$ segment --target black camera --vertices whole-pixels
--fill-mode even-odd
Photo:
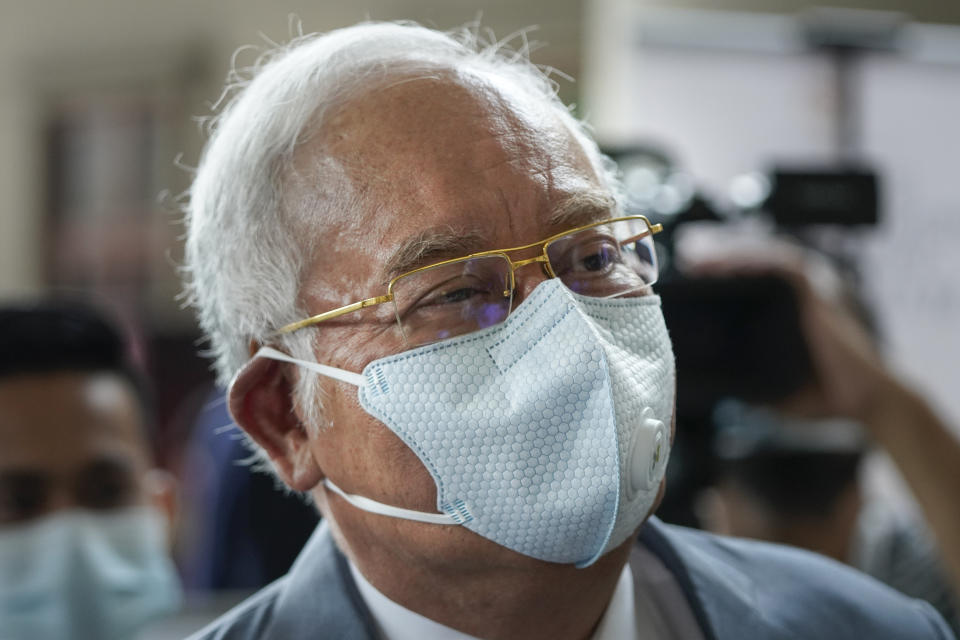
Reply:
[[[876,225],[880,218],[880,180],[869,168],[847,165],[798,168],[775,167],[764,174],[750,174],[752,198],[731,198],[733,203],[722,207],[695,190],[691,176],[675,170],[665,153],[645,146],[606,150],[620,165],[627,190],[627,211],[642,214],[663,226],[664,232],[655,237],[663,268],[656,290],[662,296],[664,313],[676,352],[678,368],[678,413],[707,415],[718,400],[730,396],[757,403],[776,402],[794,392],[810,379],[812,366],[799,323],[799,309],[791,285],[776,277],[691,278],[676,268],[673,258],[675,233],[687,224],[704,222],[721,223],[753,216],[765,216],[780,233],[792,236],[798,244],[810,244],[806,231],[818,227],[852,228]]]
[[[676,356],[678,408],[685,413],[708,414],[717,402],[726,397],[737,397],[753,403],[774,402],[797,390],[812,378],[812,366],[799,322],[799,309],[793,289],[789,283],[775,276],[696,278],[674,277],[657,285]]]

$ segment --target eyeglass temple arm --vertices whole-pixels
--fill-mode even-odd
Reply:
[[[290,333],[305,327],[314,325],[327,320],[364,308],[381,304],[393,300],[393,295],[389,293],[387,294],[366,299],[326,312],[283,326],[277,330],[277,334],[283,334]]]
[[[620,245],[629,244],[649,235],[654,235],[663,231],[663,227],[661,223],[653,224],[648,223],[649,227],[647,231],[642,232],[625,240],[620,242]]]

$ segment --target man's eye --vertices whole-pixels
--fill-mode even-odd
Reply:
[[[77,503],[85,508],[94,509],[110,509],[126,505],[133,501],[137,492],[136,479],[129,465],[120,461],[108,460],[103,460],[90,465],[77,476],[75,489]]]
[[[47,508],[48,496],[51,488],[49,480],[41,474],[25,473],[7,473],[0,476],[0,524],[27,520],[40,514]]]
[[[620,254],[617,245],[609,242],[595,242],[577,248],[574,258],[571,262],[571,268],[575,271],[584,271],[599,274],[606,272],[613,266],[621,262]]]
[[[439,304],[452,304],[466,301],[477,295],[485,293],[474,288],[465,287],[444,293],[437,297],[434,303]]]
[[[581,261],[582,268],[588,271],[604,271],[612,264],[616,262],[616,258],[608,247],[602,247],[594,253],[583,258]]]
[[[486,284],[475,277],[468,279],[462,279],[458,282],[448,282],[441,286],[436,287],[420,296],[415,306],[420,309],[432,307],[442,307],[448,305],[456,305],[464,303],[474,303],[490,297],[495,286]]]

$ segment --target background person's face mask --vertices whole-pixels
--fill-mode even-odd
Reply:
[[[383,504],[364,497],[345,494],[328,479],[327,486],[361,509],[396,517],[443,524],[458,524],[504,546],[537,559],[586,566],[625,541],[647,516],[659,490],[669,452],[675,364],[657,296],[604,299],[576,295],[555,278],[540,285],[501,325],[370,362],[360,374],[294,359],[270,348],[260,349],[258,356],[293,362],[317,372],[357,385],[361,406],[397,434],[416,453],[436,482],[438,514],[428,514]]]
[[[166,532],[162,517],[153,509],[144,506],[100,513],[80,510],[62,512],[25,524],[0,528],[0,639],[5,640],[58,640],[62,639],[121,640],[132,638],[146,623],[175,611],[180,606],[181,592],[175,571],[166,551]]]

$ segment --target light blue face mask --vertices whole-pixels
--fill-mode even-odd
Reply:
[[[359,508],[384,515],[440,524],[461,525],[516,552],[547,561],[588,566],[632,535],[650,511],[660,487],[669,453],[674,386],[674,359],[657,297],[602,299],[576,295],[555,278],[544,282],[500,325],[370,362],[360,374],[290,357],[274,349],[262,348],[256,356],[292,362],[318,373],[356,385],[361,406],[400,437],[417,454],[437,484],[437,515],[404,509],[345,493],[327,478],[326,486]]]
[[[150,508],[138,507],[108,512],[66,511],[27,524],[0,528],[0,637],[4,640],[125,640],[131,638],[152,620],[174,612],[181,603],[181,592],[175,571],[166,551],[166,533],[160,515]]]

